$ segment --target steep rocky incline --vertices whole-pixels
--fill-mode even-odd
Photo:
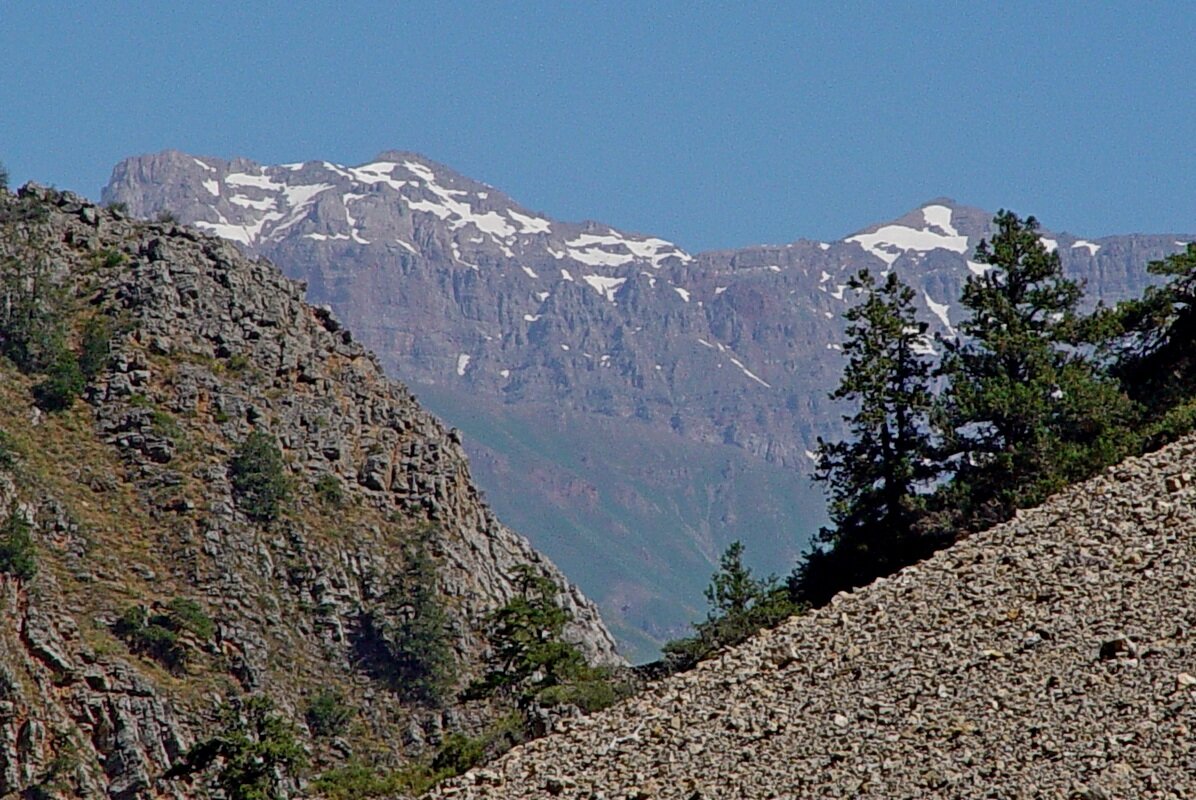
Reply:
[[[107,359],[80,399],[64,412],[44,413],[32,404],[33,377],[0,360],[0,523],[12,514],[31,523],[39,571],[27,581],[0,572],[0,796],[52,785],[65,796],[124,798],[192,794],[194,787],[159,780],[190,744],[209,732],[219,703],[241,694],[267,694],[299,727],[316,766],[349,757],[398,764],[424,751],[450,729],[475,730],[486,722],[486,707],[450,704],[441,709],[408,705],[379,662],[367,621],[404,613],[394,594],[408,560],[403,547],[423,535],[437,566],[437,590],[452,625],[458,688],[478,674],[486,643],[484,616],[512,597],[511,568],[525,562],[557,583],[575,620],[569,633],[594,663],[621,661],[595,607],[550,562],[497,520],[473,486],[458,435],[428,414],[328,312],[305,304],[302,287],[264,260],[250,260],[226,240],[174,225],[135,222],[71,195],[29,186],[18,197],[0,193],[0,256],[6,264],[43,265],[83,316],[107,320],[115,329]],[[191,642],[186,668],[169,671],[149,656],[134,654],[116,633],[118,617],[132,604],[158,610],[176,596],[193,601],[216,623],[210,640]],[[235,502],[229,464],[252,430],[266,432],[280,444],[295,500],[277,522],[256,522]],[[312,739],[302,724],[307,702],[321,689],[337,689],[358,712],[354,728],[334,741]]]
[[[1196,796],[1196,443],[1191,437],[1163,450],[1125,463],[887,580],[835,598],[829,606],[788,623],[600,715],[571,723],[567,731],[529,744],[432,792],[432,798],[734,798],[797,797],[1188,798]]]
[[[103,198],[127,203],[132,214],[151,217],[165,210],[273,259],[291,276],[308,281],[311,301],[329,304],[432,409],[463,429],[482,484],[498,508],[583,585],[626,639],[661,641],[701,616],[701,589],[728,542],[742,538],[753,561],[769,570],[787,571],[822,521],[823,497],[808,481],[816,438],[838,435],[841,410],[826,398],[841,373],[842,312],[854,301],[847,279],[861,268],[896,270],[915,288],[922,315],[934,331],[951,335],[963,316],[956,302],[965,278],[982,268],[971,260],[974,247],[989,229],[992,213],[940,199],[835,242],[808,241],[692,255],[673,243],[595,223],[565,223],[526,209],[501,192],[412,153],[388,152],[357,168],[317,161],[275,166],[167,152],[129,159],[116,167]],[[1087,281],[1091,299],[1111,302],[1137,293],[1146,284],[1145,262],[1179,250],[1192,236],[1116,236],[1094,239],[1044,232],[1047,245],[1058,249],[1069,274]],[[761,501],[752,488],[762,485],[787,502]],[[591,459],[581,466],[573,458],[580,449]]]

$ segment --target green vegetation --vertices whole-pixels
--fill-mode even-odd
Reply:
[[[452,647],[453,633],[437,589],[437,565],[430,552],[431,530],[417,531],[403,547],[403,567],[377,606],[362,613],[358,651],[361,659],[376,675],[395,689],[404,701],[431,706],[441,705],[450,695],[457,681],[456,662]]]
[[[945,352],[937,373],[943,386],[936,398],[929,393],[925,362],[897,357],[912,333],[926,330],[913,319],[910,293],[891,275],[882,289],[863,275],[854,286],[864,294],[861,304],[847,312],[849,363],[835,398],[855,402],[858,413],[848,418],[850,439],[834,444],[819,443],[819,477],[832,485],[832,526],[789,581],[794,599],[820,604],[837,592],[891,573],[966,533],[988,527],[1125,457],[1193,430],[1196,416],[1196,247],[1148,265],[1149,272],[1171,278],[1166,285],[1148,289],[1142,297],[1084,317],[1078,310],[1083,288],[1063,276],[1060,257],[1042,244],[1036,220],[1001,211],[994,219],[995,235],[978,246],[974,259],[990,269],[967,280],[960,302],[971,314],[958,326],[964,338],[942,342]],[[868,388],[867,376],[880,377]],[[901,413],[909,427],[902,434]],[[875,390],[887,386],[891,397]]]
[[[977,529],[1007,519],[1016,508],[1036,505],[1068,483],[1079,480],[1120,459],[1132,449],[1132,406],[1116,381],[1102,374],[1094,360],[1078,347],[1081,325],[1077,310],[1083,289],[1063,276],[1059,253],[1046,251],[1033,216],[1024,221],[1008,211],[996,216],[997,234],[977,247],[975,261],[992,267],[982,275],[969,278],[960,301],[972,314],[960,324],[963,341],[948,342],[940,372],[949,380],[936,413],[936,429],[941,439],[941,458],[953,465],[949,490],[944,493],[949,529]]]
[[[14,509],[0,528],[0,571],[14,576],[22,580],[28,581],[36,575],[37,569],[36,548],[31,537],[32,525]]]
[[[216,634],[215,624],[198,603],[187,598],[177,597],[166,604],[161,612],[150,614],[144,606],[136,605],[126,608],[114,626],[114,632],[127,643],[131,651],[145,655],[157,660],[173,672],[181,672],[186,669],[193,646],[186,641],[186,634],[201,642],[210,641]]]
[[[112,320],[101,314],[93,314],[86,319],[78,336],[81,350],[76,354],[68,344],[73,335],[72,324],[75,317],[72,299],[58,268],[50,258],[44,232],[33,223],[23,226],[8,226],[5,231],[7,256],[0,258],[0,352],[26,374],[43,374],[44,378],[33,387],[34,399],[38,406],[48,411],[61,411],[70,407],[86,386],[106,365],[110,342],[116,330]]]
[[[346,704],[344,693],[337,689],[324,689],[319,691],[309,700],[305,714],[306,723],[314,736],[327,738],[338,736],[345,733],[357,710]]]
[[[389,798],[397,796],[420,796],[439,781],[452,776],[447,773],[438,773],[423,764],[416,764],[397,770],[391,770],[354,761],[343,766],[324,772],[312,782],[311,787],[314,793],[329,800],[355,800],[371,798]]]
[[[256,429],[244,441],[230,463],[230,477],[238,506],[251,518],[260,522],[271,522],[279,517],[290,497],[291,483],[286,473],[281,451],[272,435]]]
[[[5,431],[0,428],[0,469],[12,469],[16,464],[18,455],[15,443],[10,435]]]
[[[849,359],[839,386],[831,395],[832,400],[845,400],[856,405],[856,413],[844,417],[851,439],[839,442],[818,441],[816,479],[829,484],[831,525],[822,529],[816,540],[819,546],[806,555],[793,580],[802,601],[822,603],[846,582],[857,585],[899,567],[912,557],[929,552],[932,540],[919,535],[914,525],[925,507],[922,490],[939,472],[928,427],[933,398],[929,387],[931,366],[924,354],[927,325],[915,319],[914,292],[891,272],[880,286],[866,269],[850,280],[849,287],[863,296],[861,302],[846,312],[847,328],[843,352]]]
[[[330,473],[325,473],[315,482],[314,489],[317,496],[323,504],[333,508],[341,508],[346,500],[344,488],[340,480],[334,475]]]
[[[712,577],[705,594],[709,607],[706,621],[694,624],[695,635],[665,644],[663,664],[672,672],[687,669],[721,649],[739,644],[761,628],[773,626],[803,608],[790,599],[788,591],[779,585],[775,576],[759,579],[753,577],[751,569],[743,563],[744,546],[737,541],[731,544],[720,558],[720,568]]]
[[[265,696],[254,696],[247,701],[225,705],[220,712],[221,731],[213,737],[198,743],[191,748],[182,762],[167,773],[166,778],[175,779],[214,769],[213,783],[227,800],[280,800],[284,797],[283,782],[307,762],[291,725],[275,712],[273,702]]]
[[[610,670],[589,666],[578,649],[563,638],[564,630],[572,616],[556,602],[561,588],[529,564],[515,566],[511,576],[518,593],[490,616],[489,636],[491,651],[485,676],[470,688],[469,695],[485,697],[497,695],[513,702],[521,709],[534,703],[545,706],[572,705],[587,711],[596,711],[611,705],[627,693],[627,687],[618,683]]]

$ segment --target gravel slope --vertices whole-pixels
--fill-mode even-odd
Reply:
[[[560,733],[514,750],[501,760],[438,787],[432,797],[503,798],[945,797],[1048,798],[1196,797],[1196,510],[1196,439],[1190,439],[1122,465],[892,578],[838,598],[824,610],[789,621],[685,675],[664,681],[637,698],[593,717],[568,721]]]

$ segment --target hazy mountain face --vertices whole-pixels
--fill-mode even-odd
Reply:
[[[970,259],[993,214],[941,199],[836,242],[807,241],[698,254],[659,238],[622,232],[601,223],[565,223],[522,207],[501,192],[411,153],[387,152],[356,168],[322,162],[269,166],[168,152],[126,160],[117,166],[103,197],[145,217],[165,211],[274,260],[291,276],[306,280],[311,301],[329,304],[430,407],[464,430],[478,478],[501,517],[529,535],[597,600],[633,656],[644,656],[703,613],[701,591],[723,546],[742,538],[754,563],[787,572],[823,518],[821,494],[808,480],[816,437],[837,434],[840,410],[826,398],[841,373],[842,312],[854,301],[847,279],[859,269],[895,270],[914,287],[931,331],[951,336],[963,314],[956,301],[966,277],[984,269]],[[1091,301],[1112,302],[1142,290],[1146,262],[1176,251],[1194,236],[1142,235],[1089,238],[1043,232],[1048,246],[1058,249],[1068,274],[1086,280]]]

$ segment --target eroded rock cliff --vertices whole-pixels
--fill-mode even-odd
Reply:
[[[403,545],[419,532],[437,565],[436,590],[450,618],[458,687],[477,675],[486,647],[484,616],[513,596],[510,569],[525,562],[560,585],[562,602],[575,617],[569,633],[594,663],[620,661],[596,609],[553,565],[497,520],[473,486],[458,435],[428,414],[328,312],[303,303],[303,289],[265,261],[249,259],[224,240],[170,223],[139,223],[65,193],[28,186],[15,196],[0,192],[0,256],[13,271],[35,262],[79,318],[103,318],[113,329],[101,367],[75,404],[48,414],[31,401],[37,380],[0,358],[0,420],[5,458],[0,459],[0,520],[16,515],[30,524],[39,570],[27,580],[0,573],[0,797],[34,789],[64,796],[109,797],[192,796],[201,789],[160,780],[188,746],[209,732],[217,706],[236,695],[264,694],[302,728],[305,704],[321,689],[336,688],[358,712],[354,730],[331,742],[303,739],[315,762],[354,755],[402,763],[448,731],[483,725],[487,709],[454,704],[432,710],[406,704],[373,664],[363,625],[367,616],[386,612],[405,561]],[[189,643],[186,667],[168,670],[154,659],[134,653],[116,633],[121,613],[134,604],[159,609],[178,596],[194,602],[215,624],[210,639]],[[252,431],[266,432],[281,449],[294,500],[277,521],[253,520],[236,502],[228,464]]]

